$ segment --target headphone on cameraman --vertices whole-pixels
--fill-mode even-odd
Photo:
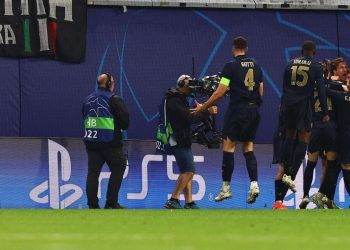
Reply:
[[[111,76],[110,72],[106,72],[102,74],[104,74],[107,75],[106,86],[107,89],[109,90],[112,86]]]
[[[186,81],[188,81],[192,79],[190,76],[186,75],[182,75],[178,78],[177,83],[177,87],[181,88],[185,86],[184,85],[186,84]]]

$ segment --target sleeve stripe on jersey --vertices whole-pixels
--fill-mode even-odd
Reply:
[[[220,84],[222,84],[226,86],[228,86],[230,83],[230,79],[228,79],[224,77],[223,76],[220,80]]]

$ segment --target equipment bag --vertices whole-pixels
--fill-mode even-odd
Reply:
[[[166,109],[166,103],[167,101],[165,97],[162,100],[161,104],[159,106],[159,119],[157,127],[156,138],[156,151],[160,153],[169,155],[172,154],[171,146],[175,146],[176,145],[176,141],[174,140],[173,131],[171,125],[167,120]]]

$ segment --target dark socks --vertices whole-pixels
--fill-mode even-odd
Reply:
[[[253,151],[249,151],[249,152],[244,153],[244,156],[246,161],[246,165],[251,182],[252,181],[257,181],[257,161]]]
[[[282,133],[280,131],[276,131],[276,132],[273,139],[273,157],[272,164],[277,164],[280,160],[281,162],[281,156],[283,147],[284,137],[282,137]]]
[[[224,151],[223,153],[222,168],[222,180],[226,182],[230,182],[231,180],[232,175],[234,168],[234,153]]]
[[[275,201],[283,201],[286,194],[288,190],[288,188],[283,184],[282,180],[275,180]]]
[[[325,177],[323,182],[320,187],[319,192],[326,195],[331,201],[332,199],[333,201],[336,188],[338,177],[341,169],[339,165],[338,165],[336,161],[327,161],[327,169]]]
[[[304,173],[303,186],[304,196],[302,197],[305,197],[309,195],[309,192],[310,190],[313,177],[313,173],[316,165],[316,162],[308,161]]]
[[[329,182],[328,186],[326,186],[326,193],[325,193],[330,200],[334,200],[334,197],[337,185],[338,178],[341,170],[340,164],[336,161],[327,161],[327,168],[326,177],[328,174]],[[329,171],[329,175],[328,173]]]
[[[300,141],[299,140],[295,146],[292,163],[292,179],[294,180],[302,163],[305,158],[305,156],[307,148],[307,144],[303,142]]]
[[[284,144],[283,142],[282,158],[282,162],[286,163],[285,164],[285,173],[288,175],[292,175],[292,160],[294,149],[294,145],[295,141],[290,139],[285,139]]]

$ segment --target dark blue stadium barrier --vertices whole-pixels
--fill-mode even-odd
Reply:
[[[86,61],[81,64],[70,64],[44,59],[0,59],[1,90],[0,107],[0,136],[71,137],[79,137],[83,134],[81,116],[81,104],[85,96],[95,88],[97,75],[104,71],[109,71],[115,76],[117,93],[124,97],[131,113],[131,126],[126,135],[130,139],[154,139],[157,116],[157,106],[165,89],[174,85],[178,76],[183,73],[192,74],[192,56],[195,60],[195,73],[196,77],[217,73],[231,57],[231,44],[234,37],[242,34],[249,39],[249,53],[263,68],[265,80],[265,94],[262,109],[262,119],[256,140],[261,143],[271,143],[273,132],[276,126],[283,67],[290,58],[299,55],[299,47],[306,38],[316,40],[318,49],[316,59],[334,58],[340,55],[349,61],[350,51],[350,32],[346,32],[349,28],[350,16],[347,12],[325,11],[285,11],[265,10],[183,9],[129,8],[125,14],[116,7],[89,7],[88,12],[87,49]],[[220,110],[223,111],[228,102],[228,98],[220,102]],[[222,127],[222,112],[218,120],[218,130]]]
[[[0,138],[0,208],[86,208],[85,182],[87,171],[87,157],[82,140],[62,138],[46,139]],[[271,209],[274,201],[274,177],[277,166],[270,166],[272,146],[268,144],[258,144],[255,148],[258,165],[260,190],[261,194],[255,204],[250,205],[246,203],[247,194],[250,184],[245,165],[245,161],[239,149],[235,155],[235,167],[231,186],[233,193],[233,198],[216,204],[213,199],[221,187],[221,149],[209,149],[194,143],[193,148],[197,170],[197,174],[194,176],[193,197],[201,208],[220,209]],[[177,167],[173,157],[157,154],[154,149],[154,141],[137,141],[131,140],[125,142],[125,150],[128,154],[128,163],[119,197],[120,203],[130,208],[136,208],[155,209],[162,208],[174,188],[177,176]],[[296,208],[302,198],[302,182],[303,174],[300,170],[297,177],[297,193],[288,193],[285,203],[290,208]],[[342,207],[348,207],[350,203],[350,198],[346,192],[342,179],[340,178],[334,201]],[[107,166],[104,166],[100,179],[100,205],[104,205],[107,182],[110,174]],[[313,182],[310,194],[316,193],[318,189],[321,167],[317,165],[315,178]],[[315,207],[311,203],[310,208]]]

